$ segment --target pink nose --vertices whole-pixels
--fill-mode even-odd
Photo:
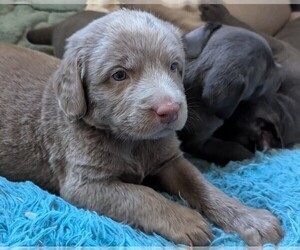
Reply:
[[[154,109],[154,110],[158,116],[161,122],[162,123],[166,123],[164,124],[170,123],[176,120],[178,116],[178,113],[180,109],[180,105],[174,102],[167,102],[161,104],[155,108]]]

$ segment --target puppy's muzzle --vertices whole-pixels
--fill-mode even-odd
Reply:
[[[168,124],[173,122],[178,119],[178,115],[180,108],[180,104],[173,101],[168,100],[164,100],[166,101],[163,101],[156,103],[154,107],[152,108],[158,118],[160,122],[164,124]]]

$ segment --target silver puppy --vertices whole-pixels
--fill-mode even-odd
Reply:
[[[212,236],[210,228],[201,213],[228,232],[238,232],[248,244],[257,245],[267,242],[278,243],[283,234],[278,221],[270,212],[247,207],[236,200],[229,197],[205,180],[199,171],[182,156],[175,131],[183,128],[187,118],[187,108],[182,81],[184,69],[184,53],[179,31],[170,24],[160,20],[149,14],[136,11],[120,10],[95,21],[69,39],[65,56],[61,61],[37,52],[8,45],[0,46],[0,138],[0,174],[14,181],[30,180],[48,190],[57,193],[70,202],[80,207],[93,210],[119,221],[124,222],[148,232],[156,232],[177,243],[200,245],[208,244]],[[151,188],[140,184],[149,176],[164,190],[175,195],[181,194],[190,204],[193,209],[181,206],[166,199]]]

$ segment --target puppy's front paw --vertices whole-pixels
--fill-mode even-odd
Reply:
[[[234,224],[236,228],[235,227],[234,231],[238,232],[246,243],[251,246],[260,246],[265,243],[269,243],[278,244],[283,237],[284,237],[284,233],[281,227],[278,219],[268,211],[264,210],[256,209],[245,207],[245,209],[237,216]]]
[[[230,15],[229,12],[225,6],[221,4],[202,4],[198,6],[201,13],[201,19],[204,21],[220,22],[223,23],[227,16],[228,15]]]
[[[207,245],[211,242],[212,234],[210,229],[207,223],[203,217],[195,210],[183,207],[176,206],[176,210],[170,211],[168,220],[168,224],[161,234],[165,236],[176,243],[183,244],[191,246],[202,246]]]

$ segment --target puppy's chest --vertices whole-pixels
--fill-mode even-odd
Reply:
[[[132,146],[134,147],[129,147],[121,153],[117,159],[116,159],[122,168],[116,169],[116,176],[121,180],[125,182],[132,183],[140,184],[146,176],[152,175],[159,171],[163,165],[164,159],[163,155],[158,150],[151,148],[140,146]]]
[[[134,183],[141,183],[146,176],[156,174],[170,158],[179,153],[179,142],[175,134],[163,139],[148,141],[124,141],[113,138],[109,135],[102,133],[100,137],[98,134],[84,134],[74,143],[71,141],[66,141],[66,162],[71,166],[83,166],[79,168],[88,175],[90,178],[100,180],[115,179],[119,179],[125,182]]]
[[[156,174],[163,166],[166,161],[174,155],[174,149],[171,147],[167,147],[158,143],[141,143],[119,144],[109,145],[109,143],[105,143],[105,146],[100,146],[89,152],[84,150],[77,151],[76,156],[76,161],[73,165],[80,165],[92,169],[93,173],[92,176],[99,179],[118,179],[124,181],[124,182],[140,184],[144,179],[147,176]]]

